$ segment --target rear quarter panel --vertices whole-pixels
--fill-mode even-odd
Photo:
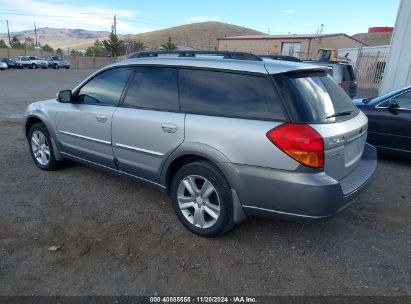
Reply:
[[[296,170],[300,164],[289,157],[268,140],[266,133],[273,128],[281,124],[280,122],[266,121],[224,117],[187,114],[185,125],[185,142],[203,143],[216,149],[226,156],[231,163],[271,168],[285,170]]]

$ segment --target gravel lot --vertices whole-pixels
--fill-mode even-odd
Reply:
[[[53,97],[58,90],[72,87],[91,72],[83,70],[9,70],[0,73],[0,295],[151,295],[155,293],[173,295],[239,295],[411,295],[411,161],[381,155],[373,183],[354,205],[334,219],[318,223],[298,223],[251,219],[221,238],[215,239],[200,238],[188,232],[178,221],[167,196],[157,191],[124,178],[111,175],[77,164],[71,163],[60,171],[44,172],[36,168],[30,157],[18,118],[31,101]],[[48,252],[51,245],[62,246],[58,252]]]

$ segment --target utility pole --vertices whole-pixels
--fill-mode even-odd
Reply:
[[[38,43],[37,32],[35,21],[34,23],[34,27],[35,35],[35,46],[38,47]]]
[[[114,15],[114,20],[113,25],[114,31],[114,35],[118,35],[116,34],[116,30],[117,22],[116,15]]]
[[[7,27],[8,35],[9,45],[11,48],[11,38],[10,37],[9,24],[7,19]]]

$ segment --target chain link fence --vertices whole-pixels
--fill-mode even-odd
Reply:
[[[378,96],[378,92],[379,86],[383,78],[387,59],[388,55],[388,51],[385,52],[381,51],[376,52],[360,52],[357,58],[355,65],[355,73],[358,84],[358,89],[357,96],[362,98],[369,97],[373,97]]]

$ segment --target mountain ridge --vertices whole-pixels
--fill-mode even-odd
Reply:
[[[139,34],[135,34],[119,35],[119,38],[125,40],[129,39],[142,41],[148,49],[158,49],[170,36],[176,44],[180,46],[188,46],[201,49],[214,49],[217,44],[217,38],[227,36],[260,34],[262,33],[252,29],[230,24],[218,22],[203,22],[199,23],[192,23],[164,29],[157,30]],[[46,27],[37,29],[38,39],[42,45],[47,44],[54,48],[65,48],[84,49],[93,44],[96,39],[105,39],[109,36],[110,32],[106,31],[92,31],[81,29],[54,28]],[[21,42],[27,37],[35,38],[34,30],[27,30],[23,31],[10,33],[11,37],[16,36]],[[0,39],[8,40],[7,33],[0,33]]]

